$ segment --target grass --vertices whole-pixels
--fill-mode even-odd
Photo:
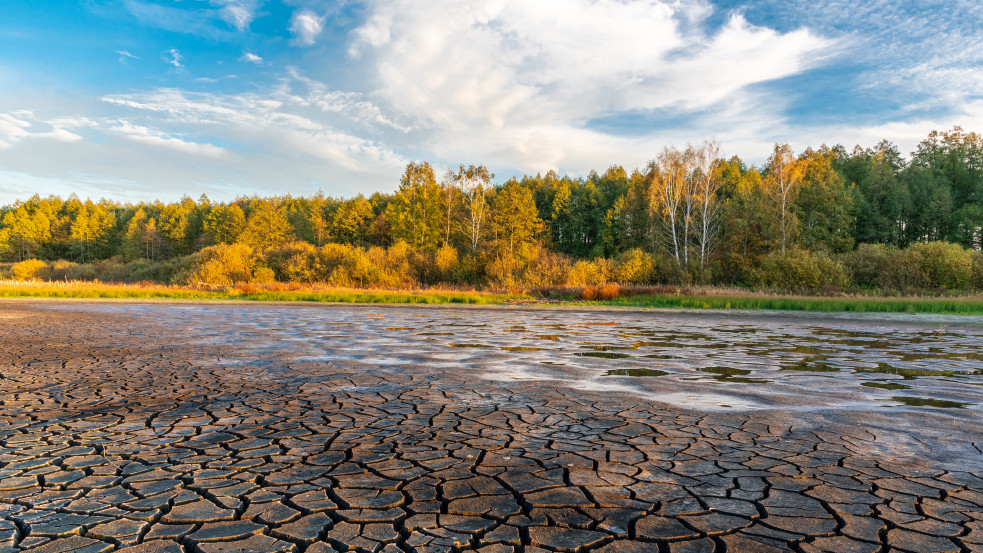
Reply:
[[[293,301],[328,303],[399,304],[448,304],[501,305],[516,302],[527,304],[539,303],[527,294],[518,292],[486,292],[446,289],[400,290],[336,288],[290,284],[276,284],[268,286],[248,285],[220,290],[201,290],[193,288],[152,284],[115,284],[77,281],[67,282],[34,282],[0,281],[0,298],[111,299],[184,300]],[[566,294],[567,290],[558,291],[552,297],[563,300],[559,304],[637,308],[660,308],[762,310],[832,312],[983,315],[983,296],[945,297],[900,297],[839,296],[835,297],[789,296],[732,289],[654,289],[635,290],[626,288],[614,291],[615,298],[576,302],[577,294]]]
[[[983,315],[983,297],[945,298],[883,298],[861,297],[814,297],[767,295],[750,293],[746,295],[677,295],[661,294],[620,297],[605,301],[591,302],[601,305],[642,308],[730,309],[826,312],[887,313]]]
[[[0,285],[0,298],[105,299],[192,300],[289,301],[329,303],[401,304],[469,304],[478,305],[503,304],[512,300],[529,298],[523,294],[443,290],[391,290],[331,288],[319,288],[277,289],[282,287],[247,286],[220,290],[201,290],[183,287],[140,284],[117,284],[82,282],[24,282],[2,281]]]

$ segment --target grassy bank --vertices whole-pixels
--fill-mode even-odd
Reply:
[[[68,283],[44,283],[34,282],[12,283],[0,283],[0,298],[103,299],[192,300],[293,301],[332,303],[397,304],[472,304],[476,305],[503,304],[511,300],[524,299],[529,296],[486,292],[438,290],[371,290],[336,288],[315,288],[283,289],[252,286],[219,290],[199,290],[192,288],[166,286],[72,282]]]
[[[731,309],[827,312],[888,313],[983,315],[983,297],[947,298],[883,298],[861,297],[817,297],[754,295],[731,295],[723,296],[701,295],[640,295],[590,302],[600,305],[641,308]]]
[[[531,294],[437,289],[405,290],[364,289],[276,284],[267,286],[247,285],[219,290],[210,290],[149,284],[116,284],[85,282],[32,282],[0,281],[0,298],[92,299],[222,301],[258,301],[381,304],[557,305],[638,308],[768,310],[787,311],[983,315],[983,296],[942,297],[792,296],[732,289],[704,288],[668,290],[672,287],[621,287],[608,285],[590,294],[584,294],[591,289],[554,289],[551,294],[542,289]],[[604,294],[613,287],[609,295]]]

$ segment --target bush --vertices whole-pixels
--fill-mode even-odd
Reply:
[[[888,256],[880,278],[880,284],[883,289],[904,292],[924,290],[931,287],[931,279],[924,269],[921,258],[909,248],[905,250],[895,250]]]
[[[973,252],[973,281],[972,285],[975,290],[983,290],[983,252]]]
[[[408,286],[416,283],[416,279],[412,269],[410,257],[413,249],[405,241],[399,240],[386,251],[383,263],[380,267],[383,271],[383,284],[387,286]]]
[[[918,263],[927,277],[930,287],[943,290],[964,290],[971,287],[973,278],[973,258],[970,251],[957,244],[937,241],[926,243],[916,243],[908,248],[912,262]]]
[[[625,284],[648,284],[651,280],[655,265],[651,256],[636,248],[620,254],[615,260],[614,279],[618,282]]]
[[[456,275],[459,263],[458,253],[457,249],[450,245],[445,243],[436,253],[434,257],[434,263],[436,271],[436,278],[447,283],[456,280]]]
[[[51,280],[68,280],[70,271],[78,264],[63,260],[57,260],[51,264]]]
[[[581,260],[573,264],[568,274],[567,283],[572,286],[585,286],[600,285],[610,281],[612,276],[612,262],[603,258],[598,258],[592,261]]]
[[[685,285],[691,283],[691,275],[683,268],[678,265],[674,257],[667,255],[657,255],[653,256],[654,265],[651,280],[656,283],[660,284]]]
[[[276,279],[284,281],[309,283],[316,279],[316,272],[314,268],[317,252],[314,246],[305,242],[293,242],[269,249],[264,252],[264,258],[269,268],[274,272]]]
[[[830,288],[839,289],[845,288],[849,282],[844,266],[823,253],[817,253],[799,249],[788,250],[784,255],[780,252],[774,252],[766,256],[754,274],[757,284],[780,291],[790,292],[817,291]]]
[[[619,297],[621,289],[619,285],[614,283],[610,283],[603,286],[599,289],[597,294],[599,299],[607,301],[615,299]]]
[[[273,270],[268,267],[258,267],[253,273],[253,278],[249,281],[253,284],[267,285],[276,282],[275,274]]]
[[[880,244],[860,244],[856,250],[843,255],[843,263],[853,283],[862,287],[871,288],[879,287],[884,288],[884,277],[893,256],[897,255],[896,248]]]
[[[11,272],[14,279],[23,281],[30,280],[49,280],[51,277],[51,270],[46,262],[36,259],[30,259],[13,264],[11,268]]]
[[[484,272],[490,283],[500,286],[510,287],[515,285],[515,274],[516,263],[514,259],[499,256],[497,256],[485,265]]]
[[[67,280],[94,280],[98,278],[96,268],[94,264],[73,264],[66,269],[66,276]]]
[[[540,246],[535,253],[526,272],[525,277],[527,284],[533,287],[544,286],[557,286],[565,284],[568,280],[571,269],[570,259],[564,254],[553,252]]]
[[[258,263],[258,259],[249,245],[235,243],[237,244],[221,244],[205,248],[195,254],[193,263],[188,276],[188,284],[194,284],[200,282],[211,284],[233,284],[239,282],[249,282]]]

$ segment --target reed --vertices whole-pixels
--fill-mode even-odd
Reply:
[[[298,301],[328,303],[405,304],[466,304],[479,305],[502,304],[508,301],[529,298],[525,294],[512,292],[504,293],[437,289],[431,290],[395,290],[301,287],[247,285],[219,290],[201,290],[193,288],[147,284],[114,284],[79,281],[59,282],[34,282],[0,281],[0,297],[14,298],[93,299],[141,299],[277,301]]]

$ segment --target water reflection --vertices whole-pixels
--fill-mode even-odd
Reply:
[[[476,377],[512,382],[541,382],[551,386],[624,393],[699,409],[793,408],[798,409],[873,409],[889,403],[890,409],[957,407],[980,410],[979,386],[983,384],[983,324],[970,318],[956,319],[960,326],[940,330],[937,319],[892,315],[877,319],[852,315],[781,315],[762,313],[598,312],[397,307],[245,305],[226,306],[92,305],[84,309],[145,312],[179,328],[192,328],[202,343],[236,343],[243,356],[229,363],[246,364],[261,356],[275,356],[281,369],[289,362],[328,363],[355,374],[374,370],[395,371],[409,363],[430,368],[438,380],[441,371],[466,371]],[[887,400],[885,390],[906,394]]]

